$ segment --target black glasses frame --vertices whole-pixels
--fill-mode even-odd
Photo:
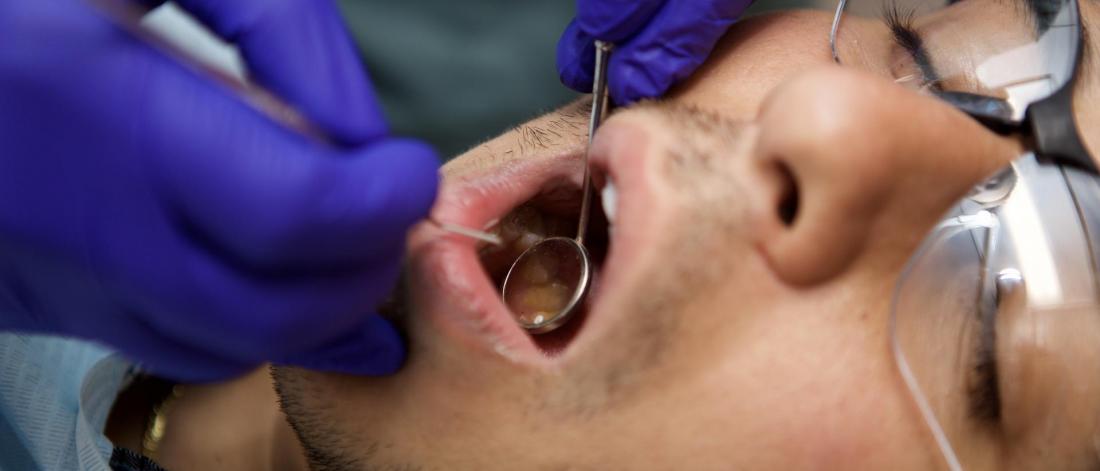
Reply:
[[[1092,157],[1085,147],[1079,133],[1073,108],[1073,93],[1083,53],[1082,41],[1083,33],[1078,0],[1068,0],[1071,9],[1074,32],[1072,44],[1073,66],[1067,81],[1054,93],[1029,105],[1022,120],[1011,119],[1012,107],[1003,99],[962,92],[937,92],[937,96],[974,118],[991,130],[1000,134],[1011,134],[1022,133],[1030,138],[1032,150],[1041,161],[1074,167],[1100,177],[1100,171]]]

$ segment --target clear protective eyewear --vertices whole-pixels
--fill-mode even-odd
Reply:
[[[889,29],[899,50],[891,70],[897,81],[944,100],[998,133],[1022,135],[1030,151],[969,193],[928,235],[898,277],[890,307],[891,344],[898,369],[950,469],[997,467],[992,447],[974,446],[976,441],[988,440],[992,433],[980,424],[1000,419],[1004,398],[998,385],[1013,384],[1023,397],[1028,389],[1044,388],[1062,399],[1032,406],[1045,420],[1046,440],[1056,440],[1060,429],[1073,425],[1053,417],[1072,417],[1073,411],[1062,410],[1074,395],[1100,395],[1093,382],[1077,373],[1095,370],[1072,363],[1100,359],[1100,178],[1093,160],[1082,143],[1074,118],[1072,96],[1082,52],[1082,28],[1077,0],[918,0],[893,4],[877,0],[839,0],[829,39],[835,61],[843,65],[859,65],[862,58],[845,46],[860,41],[844,24],[874,21]],[[937,64],[936,45],[925,42],[922,29],[952,39],[945,47],[955,48],[957,60]],[[968,25],[967,14],[982,22]]]

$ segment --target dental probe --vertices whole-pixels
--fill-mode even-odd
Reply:
[[[212,65],[190,54],[140,23],[147,10],[129,1],[117,0],[85,0],[88,4],[117,26],[151,47],[212,82],[221,85],[233,96],[279,125],[324,146],[332,146],[332,142],[327,136],[296,109],[273,93],[258,85]],[[501,238],[493,234],[449,223],[442,222],[430,217],[425,220],[443,231],[496,245],[502,245]]]
[[[609,102],[607,92],[607,69],[612,47],[611,43],[596,41],[592,112],[590,117],[588,143],[585,151],[582,197],[576,238],[554,237],[544,239],[528,249],[514,262],[505,278],[501,293],[505,304],[522,327],[533,334],[549,332],[567,323],[585,302],[595,273],[590,254],[583,244],[588,224],[592,193],[589,163],[591,147],[596,130],[604,119]]]
[[[482,231],[471,229],[466,227],[439,221],[433,217],[428,217],[427,222],[440,229],[455,234],[486,242],[493,245],[499,246],[503,245],[502,239],[497,235]]]

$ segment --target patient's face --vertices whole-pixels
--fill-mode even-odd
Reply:
[[[599,130],[592,156],[598,183],[616,188],[609,228],[597,219],[592,244],[602,266],[585,316],[559,332],[533,339],[517,327],[495,293],[513,255],[539,237],[573,231],[587,116],[582,105],[571,105],[504,134],[448,163],[436,218],[473,227],[492,226],[510,243],[503,249],[489,248],[421,226],[412,234],[404,324],[410,339],[410,361],[398,375],[384,378],[361,378],[290,369],[276,371],[285,409],[315,464],[367,469],[932,469],[944,464],[896,370],[888,341],[888,302],[901,267],[938,218],[975,184],[1019,155],[1019,142],[993,134],[936,100],[893,82],[900,69],[886,27],[875,22],[847,22],[845,53],[860,58],[855,67],[832,66],[826,37],[831,16],[820,12],[788,12],[738,23],[698,77],[665,100],[620,110]],[[972,385],[976,335],[945,338],[940,362],[961,380],[944,384],[946,400],[961,419],[945,424],[966,460],[980,468],[1095,468],[1100,389],[1093,361],[1045,374],[1049,384],[1072,384],[1076,395],[1057,388],[1024,388],[1035,365],[1067,365],[1069,358],[1096,359],[1099,342],[1061,342],[1068,330],[1036,319],[1031,340],[997,345],[996,397]],[[967,0],[956,19],[981,24],[986,17],[1014,18],[1011,3]],[[1100,315],[1072,327],[1076,336],[1100,336]],[[947,301],[929,299],[929,309],[962,309]],[[1097,129],[1093,115],[1077,113],[1083,129]],[[1090,93],[1080,93],[1077,110],[1092,109]],[[940,60],[953,60],[951,48],[939,48]],[[1078,88],[1091,89],[1090,76]]]

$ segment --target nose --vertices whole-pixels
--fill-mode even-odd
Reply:
[[[831,66],[811,70],[775,88],[765,100],[756,119],[760,130],[752,166],[761,185],[753,209],[753,236],[774,271],[787,282],[798,285],[820,284],[851,269],[855,264],[872,263],[880,269],[897,270],[938,219],[974,185],[1019,155],[1019,143],[989,132],[971,118],[941,102],[866,73]]]

